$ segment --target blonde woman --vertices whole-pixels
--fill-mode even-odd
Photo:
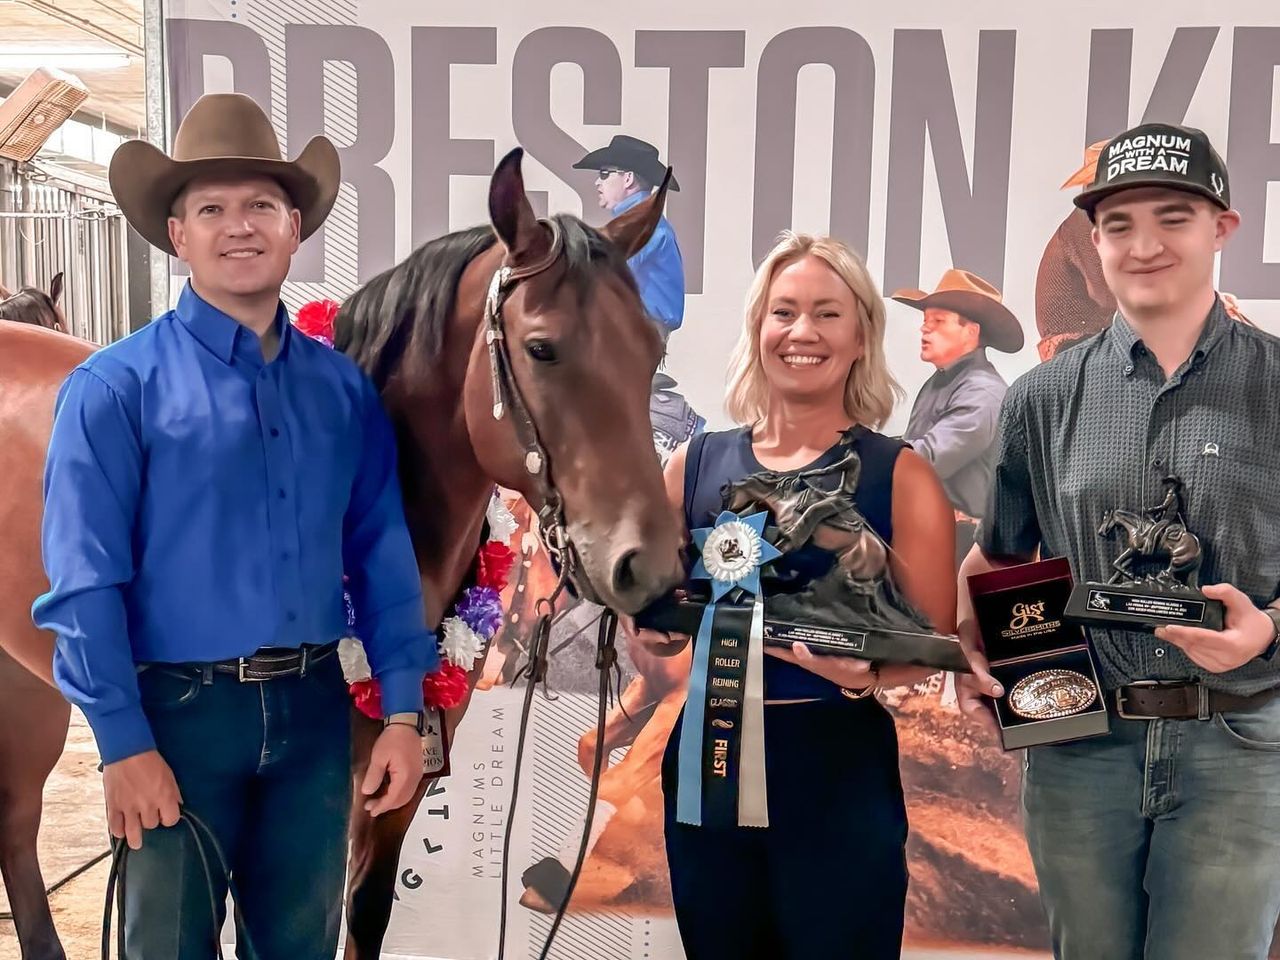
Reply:
[[[886,959],[900,956],[907,877],[904,850],[907,830],[893,720],[873,695],[875,688],[903,685],[922,678],[930,671],[817,656],[798,643],[791,649],[768,647],[765,668],[765,742],[769,827],[708,828],[676,822],[675,801],[680,722],[668,742],[663,768],[667,851],[677,918],[688,960],[720,958]],[[859,256],[835,238],[784,233],[755,276],[747,301],[744,328],[732,360],[726,407],[740,428],[698,435],[674,454],[666,469],[668,495],[692,529],[711,525],[722,506],[721,487],[762,470],[808,472],[856,451],[862,466],[853,504],[892,551],[891,573],[901,591],[940,631],[954,630],[953,512],[932,467],[901,443],[877,432],[903,394],[887,369],[884,352],[885,305]],[[810,544],[775,562],[781,577],[802,580],[829,571],[834,556]],[[637,639],[653,651],[673,656],[687,648],[689,637],[641,630]]]

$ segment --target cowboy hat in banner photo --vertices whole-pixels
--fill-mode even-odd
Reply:
[[[892,296],[894,300],[920,310],[931,308],[950,310],[979,325],[981,329],[981,344],[1002,352],[1017,353],[1024,345],[1024,335],[1021,325],[1014,314],[1003,304],[1000,291],[987,281],[969,271],[953,268],[946,270],[932,294],[918,289],[904,289],[896,291]]]

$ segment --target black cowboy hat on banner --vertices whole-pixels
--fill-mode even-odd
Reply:
[[[660,184],[667,172],[667,166],[661,162],[657,148],[653,145],[637,138],[626,135],[614,135],[608,146],[590,152],[572,166],[578,169],[599,171],[608,168],[633,172],[652,185]],[[679,186],[673,174],[669,184],[669,190],[679,191]]]

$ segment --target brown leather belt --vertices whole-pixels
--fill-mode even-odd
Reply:
[[[337,650],[338,641],[322,645],[305,645],[298,650],[278,649],[263,649],[250,656],[227,661],[217,662],[211,665],[214,672],[235,674],[240,682],[262,682],[289,676],[304,676],[310,666],[322,660]]]
[[[1138,720],[1155,719],[1188,719],[1209,720],[1215,713],[1256,710],[1266,705],[1280,693],[1280,688],[1273,688],[1248,696],[1236,695],[1210,689],[1203,684],[1187,682],[1139,681],[1113,691],[1113,700],[1117,713],[1121,718]]]

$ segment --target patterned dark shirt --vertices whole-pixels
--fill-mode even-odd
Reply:
[[[1122,547],[1119,530],[1106,540],[1097,534],[1105,511],[1117,508],[1141,513],[1165,499],[1164,477],[1181,478],[1183,517],[1204,547],[1199,583],[1231,582],[1261,608],[1280,595],[1280,405],[1275,386],[1280,373],[1280,339],[1229,318],[1218,299],[1190,358],[1167,380],[1154,357],[1119,313],[1109,328],[1023,375],[1010,387],[1001,410],[1001,433],[990,501],[976,541],[993,557],[1067,557],[1077,580],[1107,581]],[[1194,664],[1181,650],[1144,632],[1090,629],[1107,688],[1140,680],[1201,680],[1214,689],[1247,695],[1276,685],[1280,664],[1255,660],[1229,673],[1211,674]]]

